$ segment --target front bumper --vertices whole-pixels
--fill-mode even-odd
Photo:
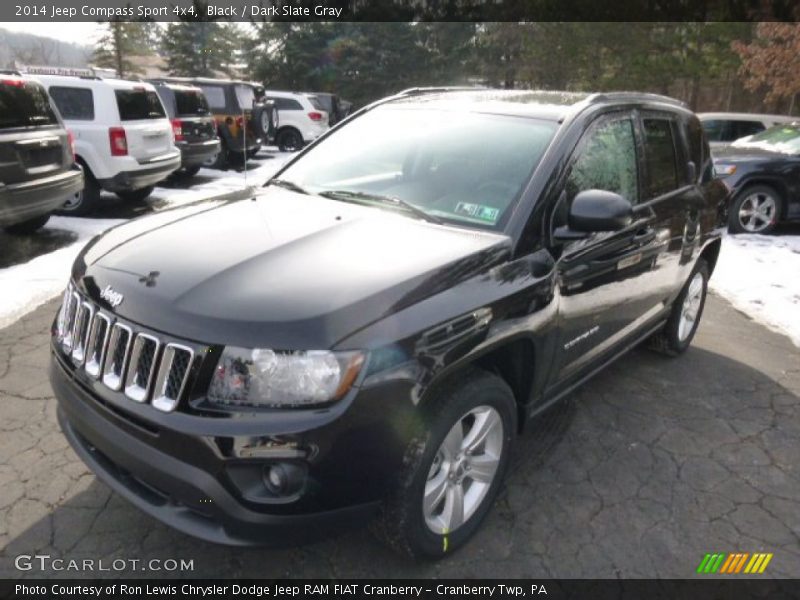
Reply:
[[[23,183],[8,185],[0,184],[0,226],[6,226],[25,221],[48,213],[61,207],[68,198],[82,189],[84,184],[83,170],[77,165],[69,170],[55,175]]]
[[[218,139],[199,142],[189,142],[183,143],[178,146],[181,152],[181,167],[192,167],[202,165],[207,161],[212,159],[221,151],[221,145]]]
[[[260,482],[251,477],[232,477],[231,473],[260,468],[272,458],[254,457],[263,446],[253,445],[253,440],[265,438],[253,435],[253,423],[249,418],[235,419],[198,417],[177,413],[165,414],[126,398],[104,397],[81,382],[81,372],[73,371],[55,348],[50,371],[51,384],[59,403],[59,421],[66,437],[80,458],[113,489],[143,511],[182,532],[212,542],[233,545],[289,546],[308,542],[369,522],[400,464],[405,446],[388,417],[387,403],[397,408],[406,404],[393,401],[385,388],[357,393],[358,401],[333,415],[308,410],[277,427],[286,433],[276,436],[276,424],[284,420],[270,419],[263,431],[272,440],[296,440],[298,447],[314,447],[308,459],[308,479],[302,497],[278,502],[254,502],[249,490]],[[243,449],[256,448],[248,454]]]
[[[133,170],[122,171],[110,178],[97,180],[101,188],[111,192],[132,191],[151,186],[165,179],[173,172],[181,167],[181,153],[177,150],[165,155],[144,162],[140,162],[141,168]]]

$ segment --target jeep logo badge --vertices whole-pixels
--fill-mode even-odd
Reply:
[[[114,308],[115,308],[121,304],[124,298],[123,294],[116,292],[109,284],[100,292],[100,297],[104,299]]]

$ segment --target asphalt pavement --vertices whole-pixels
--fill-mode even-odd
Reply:
[[[692,576],[705,553],[766,552],[775,554],[763,577],[800,576],[800,352],[788,339],[756,324],[718,297],[711,296],[694,346],[683,356],[672,360],[642,349],[634,350],[536,422],[516,448],[515,464],[503,491],[477,536],[467,547],[436,563],[415,563],[394,555],[362,529],[309,546],[286,550],[227,548],[189,538],[139,512],[98,481],[74,454],[56,425],[56,403],[47,380],[48,330],[57,306],[53,300],[0,332],[0,577],[175,576],[210,577],[437,577],[680,578]],[[96,571],[54,570],[49,558],[44,569],[17,570],[15,563],[20,555],[46,556],[109,566],[127,560],[124,570]],[[184,571],[141,571],[150,559],[191,561],[193,569]]]

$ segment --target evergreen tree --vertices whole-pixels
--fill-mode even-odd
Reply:
[[[239,56],[240,41],[243,35],[237,26],[229,23],[202,21],[169,23],[161,43],[169,71],[172,75],[189,76],[214,76],[221,72],[229,75],[235,72]]]
[[[98,67],[113,69],[118,77],[123,78],[144,72],[131,60],[132,56],[152,53],[152,26],[143,22],[127,22],[114,20],[105,24],[106,30],[97,43],[92,58],[93,64]]]

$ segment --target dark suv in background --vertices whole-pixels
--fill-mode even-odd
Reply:
[[[153,84],[166,110],[172,124],[175,144],[181,150],[181,167],[177,173],[189,176],[195,175],[203,164],[215,161],[221,149],[216,124],[203,91],[199,87],[153,80]]]
[[[51,212],[62,206],[67,199],[81,190],[84,184],[83,172],[75,163],[70,134],[65,129],[43,86],[24,77],[15,71],[0,71],[0,226],[11,233],[27,233],[35,231],[46,223]]]
[[[683,105],[666,97],[632,93],[586,94],[497,90],[470,91],[413,90],[366,107],[289,162],[260,192],[209,199],[121,225],[89,243],[77,259],[53,329],[51,375],[61,427],[78,455],[112,488],[147,513],[193,536],[229,544],[296,544],[345,526],[373,521],[374,531],[395,548],[413,556],[440,557],[466,543],[493,505],[507,468],[512,441],[538,414],[644,340],[672,357],[688,349],[702,315],[708,280],[717,262],[726,190],[712,175],[711,156],[697,117]],[[146,283],[141,274],[155,271],[158,277]]]

